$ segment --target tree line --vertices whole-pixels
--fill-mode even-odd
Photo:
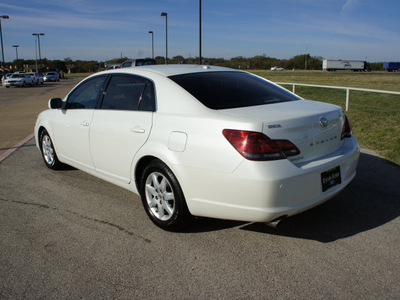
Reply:
[[[228,59],[222,58],[203,58],[201,63],[244,70],[249,69],[269,69],[275,66],[290,70],[321,70],[323,58],[319,56],[312,56],[308,54],[297,55],[289,59],[279,59],[270,57],[265,54],[247,58],[248,57],[239,56]],[[38,61],[40,71],[53,70],[57,69],[61,71],[75,73],[83,73],[96,72],[105,69],[108,65],[119,64],[129,59],[127,57],[123,57],[101,62],[93,60],[88,61],[82,60],[72,60],[70,57],[63,60],[49,60],[46,58],[41,59],[41,66]],[[36,63],[34,59],[19,59],[5,65],[12,66],[12,71],[18,71],[26,69],[28,67],[34,70]],[[185,58],[180,55],[168,59],[168,64],[200,64],[199,57],[193,57]],[[370,63],[371,69],[375,71],[383,70],[383,63]],[[154,58],[158,64],[165,64],[165,56],[158,56]]]

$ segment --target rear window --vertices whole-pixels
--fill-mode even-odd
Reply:
[[[298,100],[301,99],[282,88],[276,86],[262,79],[247,73],[239,72],[203,72],[201,73],[195,73],[171,76],[169,78],[185,89],[207,107],[213,109],[225,109],[261,105]]]
[[[157,64],[155,60],[153,59],[137,59],[135,65],[138,66],[151,65],[155,65]]]

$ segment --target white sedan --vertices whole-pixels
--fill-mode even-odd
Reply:
[[[14,73],[9,77],[4,80],[3,85],[7,88],[9,88],[11,86],[17,86],[24,87],[27,85],[33,86],[33,81],[29,74],[25,73]]]
[[[158,65],[111,70],[97,73],[83,80],[62,100],[58,98],[49,99],[49,109],[39,114],[35,128],[36,145],[40,150],[47,168],[56,169],[68,164],[140,195],[147,214],[156,225],[167,230],[179,230],[196,216],[256,222],[270,222],[283,219],[313,207],[333,197],[347,186],[355,176],[359,153],[359,148],[347,118],[340,107],[324,103],[305,100],[265,79],[245,72],[213,66],[179,65]]]

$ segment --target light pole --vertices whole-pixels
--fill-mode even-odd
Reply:
[[[37,40],[35,37],[35,58],[36,72],[38,72],[38,68],[37,55]]]
[[[199,63],[201,66],[202,62],[202,5],[201,0],[199,0]]]
[[[1,19],[9,19],[9,16],[7,15],[3,15],[1,16],[0,17],[0,37],[1,41],[2,55],[2,65],[3,67],[5,63],[4,56],[4,50],[3,41],[2,32],[1,23]]]
[[[165,16],[166,18],[166,51],[165,64],[168,64],[168,60],[167,62],[168,56],[168,33],[167,20],[167,16],[168,14],[164,12],[163,13],[162,11],[161,16]]]
[[[18,60],[18,49],[19,45],[13,45],[13,46],[16,50],[16,60]]]
[[[42,33],[33,33],[32,36],[37,36],[38,41],[39,57],[39,64],[41,68],[41,53],[40,40],[40,36],[44,36],[46,34]]]
[[[307,70],[307,59],[308,53],[307,55],[308,47],[309,46],[307,43],[306,47],[305,62],[305,70]]]
[[[152,57],[154,60],[154,32],[152,31],[147,32],[152,35]]]

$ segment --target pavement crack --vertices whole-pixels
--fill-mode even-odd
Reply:
[[[0,198],[0,201],[13,203],[25,205],[35,206],[40,208],[49,209],[56,211],[63,211],[76,216],[82,219],[98,223],[100,224],[109,226],[115,228],[124,233],[128,234],[128,235],[137,237],[143,240],[148,243],[151,243],[151,240],[136,234],[126,229],[121,226],[114,224],[110,222],[82,215],[78,213],[68,210],[61,210],[58,208],[51,207],[47,205],[38,203],[27,202],[25,201],[11,200]]]
[[[47,205],[42,204],[38,203],[34,203],[21,201],[13,200],[8,200],[0,198],[0,201],[6,202],[10,202],[19,204],[35,206],[42,208],[51,209],[49,208],[52,208]]]

